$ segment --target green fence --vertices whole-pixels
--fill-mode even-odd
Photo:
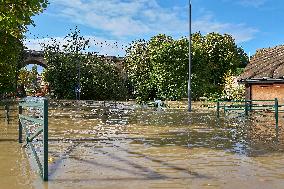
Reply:
[[[25,146],[31,147],[30,148],[38,166],[41,176],[44,181],[48,181],[48,103],[47,99],[41,98],[27,98],[20,101],[19,106],[19,143],[23,143],[23,129],[25,133]],[[35,142],[42,142],[43,148],[43,154],[41,159],[34,146]],[[34,140],[41,136],[43,138],[39,140]],[[31,124],[33,128],[31,130]]]
[[[220,110],[223,109],[225,114],[229,111],[233,111],[240,110],[244,111],[245,115],[248,116],[250,111],[263,110],[267,110],[274,111],[276,129],[278,129],[279,112],[283,110],[279,110],[279,107],[283,107],[284,105],[279,105],[278,100],[276,97],[274,100],[247,100],[227,101],[217,101],[217,116],[219,119],[220,115]],[[267,103],[268,104],[263,104],[263,103]]]

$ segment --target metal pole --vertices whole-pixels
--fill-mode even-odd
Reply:
[[[191,102],[191,0],[189,0],[189,70],[188,75],[189,73],[188,84],[188,112],[191,112],[192,111]]]
[[[221,117],[220,116],[220,103],[221,102],[217,101],[217,118]]]
[[[248,116],[248,103],[249,102],[245,101],[245,116]]]
[[[43,130],[43,145],[44,151],[43,156],[43,179],[44,181],[48,181],[48,103],[47,99],[44,99],[43,116],[44,121]]]
[[[252,100],[248,100],[249,104],[249,111],[252,111]]]
[[[22,131],[23,129],[22,124],[20,119],[20,117],[18,121],[19,127],[19,131],[18,142],[21,143],[22,143]],[[18,107],[19,115],[23,114],[22,113],[22,106],[20,106]]]
[[[275,117],[276,129],[278,129],[278,115],[279,117],[278,112],[278,100],[279,99],[275,98]]]

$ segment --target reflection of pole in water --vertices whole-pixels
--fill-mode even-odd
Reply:
[[[279,127],[275,128],[276,133],[275,136],[275,142],[278,143],[279,143],[279,128],[277,128]]]
[[[9,105],[6,104],[4,110],[5,108],[5,120],[8,125],[9,123]]]

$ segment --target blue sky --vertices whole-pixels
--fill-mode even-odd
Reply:
[[[31,49],[40,50],[39,42],[43,42],[48,43],[50,37],[55,37],[60,41],[72,29],[77,25],[81,31],[81,34],[92,40],[90,41],[103,42],[102,47],[95,46],[95,42],[92,45],[92,50],[96,51],[100,54],[120,56],[124,56],[124,47],[132,41],[138,39],[148,39],[152,36],[162,33],[178,38],[184,36],[188,36],[188,0],[50,0],[50,5],[44,13],[34,17],[36,27],[29,27],[30,31],[27,35],[26,45]],[[233,35],[238,45],[242,46],[247,53],[253,55],[257,49],[271,47],[278,45],[284,44],[284,28],[281,23],[284,23],[284,0],[192,0],[192,28],[193,32],[199,31],[204,34],[212,32],[227,33]]]

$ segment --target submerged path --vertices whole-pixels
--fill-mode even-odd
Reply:
[[[263,126],[258,125],[262,120],[255,122],[245,120],[224,124],[217,124],[214,113],[200,112],[188,113],[182,110],[171,110],[159,112],[154,110],[134,110],[119,108],[108,109],[97,107],[72,107],[50,107],[49,158],[49,183],[43,183],[40,177],[36,172],[35,162],[17,142],[17,120],[15,116],[9,125],[0,120],[0,188],[10,189],[17,188],[42,188],[46,189],[69,188],[134,188],[138,189],[151,188],[228,188],[232,189],[247,188],[281,188],[284,184],[284,173],[283,133],[276,137],[268,122]],[[249,124],[255,124],[259,127],[249,127]]]
[[[33,184],[37,178],[38,175],[31,169],[30,165],[29,160],[24,149],[18,143],[17,139],[18,137],[16,120],[12,120],[10,124],[5,123],[5,122],[2,118],[0,121],[0,188],[11,189],[19,188],[24,189],[30,189]]]

